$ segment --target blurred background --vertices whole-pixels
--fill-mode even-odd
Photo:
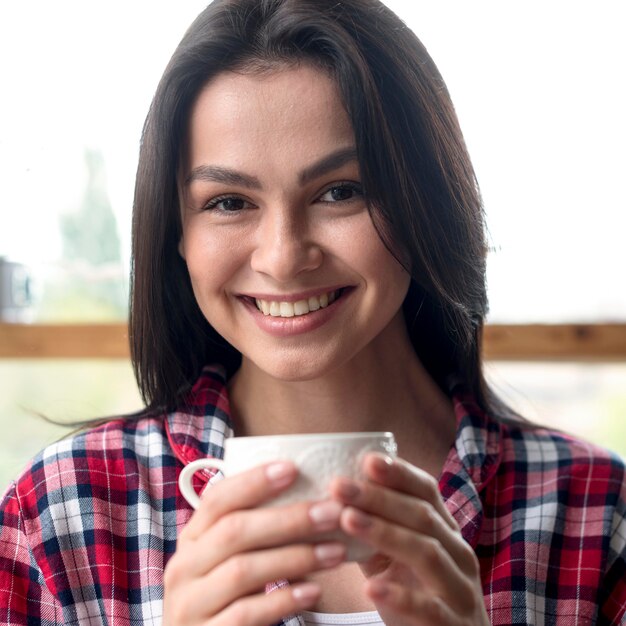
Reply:
[[[418,34],[436,61],[452,94],[482,189],[490,231],[488,274],[492,324],[581,323],[597,325],[626,321],[625,173],[626,169],[626,39],[623,35],[626,7],[622,1],[528,0],[524,2],[388,0],[387,4]],[[185,29],[206,3],[194,0],[164,1],[33,0],[0,4],[0,230],[0,322],[33,324],[124,322],[127,311],[130,225],[133,185],[142,124],[161,73]],[[63,422],[134,411],[142,405],[126,358],[76,359],[0,358],[0,492],[38,449],[67,432],[42,420],[40,414]],[[507,400],[529,418],[584,436],[626,456],[626,361],[618,359],[550,362],[530,356],[527,361],[489,361],[488,374]]]

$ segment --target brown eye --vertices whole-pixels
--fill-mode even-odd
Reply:
[[[334,202],[349,201],[362,194],[360,186],[354,183],[343,183],[330,187],[325,193],[320,196],[319,200],[323,202]]]
[[[225,211],[235,211],[240,210],[244,208],[245,202],[238,198],[231,198],[223,200],[219,203],[221,205],[221,209]]]
[[[205,205],[204,210],[218,210],[226,213],[231,212],[235,212],[243,210],[251,206],[247,201],[242,198],[234,196],[229,196],[225,197],[218,197],[213,199]]]

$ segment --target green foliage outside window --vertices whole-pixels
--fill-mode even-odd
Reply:
[[[85,150],[85,160],[87,179],[80,204],[76,209],[67,211],[59,216],[59,226],[61,233],[62,253],[58,271],[47,273],[41,291],[41,300],[36,303],[36,321],[89,321],[93,322],[125,319],[127,313],[128,279],[123,267],[121,246],[117,223],[108,195],[105,162],[101,152],[93,150]]]

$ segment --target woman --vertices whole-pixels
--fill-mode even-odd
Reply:
[[[109,421],[45,450],[5,496],[2,507],[0,618],[5,623],[326,624],[618,624],[626,611],[626,501],[623,463],[603,450],[526,424],[508,413],[484,382],[479,344],[486,309],[484,224],[478,189],[448,94],[435,66],[417,39],[389,10],[375,0],[217,0],[190,27],[164,73],[146,122],[138,170],[134,210],[131,338],[133,365],[148,408],[140,415]],[[296,468],[281,462],[207,485],[199,510],[193,514],[175,485],[182,465],[205,455],[220,456],[226,436],[385,429],[395,432],[402,461],[371,455],[364,460],[368,482],[334,481],[332,500],[273,509],[255,508],[295,480]],[[346,563],[343,544],[321,542],[320,533],[339,528],[373,546],[377,554],[364,564]]]

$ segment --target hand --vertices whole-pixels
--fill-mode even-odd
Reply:
[[[260,467],[223,480],[204,492],[198,509],[180,534],[176,550],[164,571],[164,625],[169,626],[200,624],[207,626],[270,626],[285,616],[312,607],[322,594],[318,584],[296,582],[309,573],[337,565],[345,559],[345,547],[339,543],[311,543],[319,533],[338,529],[342,505],[332,500],[321,503],[300,503],[283,507],[255,508],[288,487],[296,479],[297,471],[292,463],[279,463]],[[292,586],[265,595],[265,584],[281,579],[296,580]]]
[[[341,528],[345,533],[358,538],[374,548],[378,552],[361,567],[367,578],[365,592],[375,603],[387,626],[476,626],[489,624],[481,588],[478,560],[470,546],[463,540],[458,526],[441,499],[436,482],[430,475],[400,459],[393,460],[378,454],[370,454],[364,460],[364,471],[369,481],[357,482],[342,478],[336,479],[332,486],[332,496],[347,506],[341,515]]]

